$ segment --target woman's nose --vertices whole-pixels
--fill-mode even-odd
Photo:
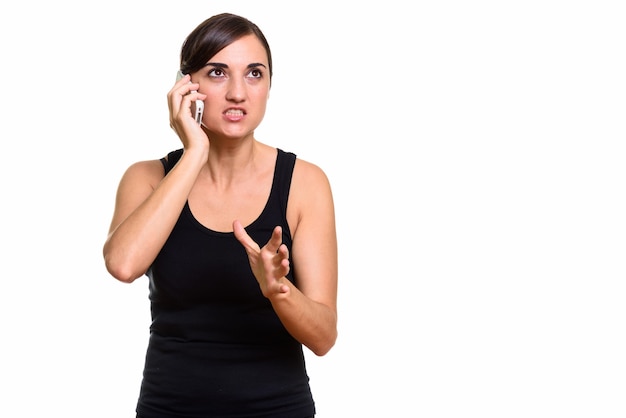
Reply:
[[[233,101],[238,102],[245,100],[246,94],[245,84],[243,80],[231,79],[229,84],[226,98]]]

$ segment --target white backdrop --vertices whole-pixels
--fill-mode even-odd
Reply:
[[[174,1],[38,2],[3,3],[0,12],[2,82],[0,135],[2,139],[1,297],[0,417],[133,418],[150,323],[146,278],[127,286],[112,279],[104,269],[101,252],[113,207],[116,186],[125,168],[136,160],[158,158],[180,145],[168,125],[166,94],[175,79],[180,45],[189,31],[208,16],[225,11],[242,14],[258,24],[269,39],[274,56],[275,74],[266,120],[256,134],[261,141],[292,151],[324,168],[331,180],[336,202],[340,256],[339,339],[330,354],[320,358],[306,353],[319,418],[371,417],[625,417],[626,409],[625,262],[625,114],[626,106],[625,15],[617,1],[528,1],[346,2],[321,0],[313,3]]]

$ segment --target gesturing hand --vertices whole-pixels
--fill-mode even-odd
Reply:
[[[263,295],[268,298],[277,294],[285,294],[289,292],[289,287],[283,281],[290,270],[289,257],[289,252],[286,246],[282,242],[282,229],[279,225],[275,227],[269,240],[262,248],[250,237],[238,220],[233,221],[234,234],[237,239],[244,247],[246,251],[252,271],[260,286]]]

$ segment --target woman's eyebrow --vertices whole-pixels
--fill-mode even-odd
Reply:
[[[205,64],[205,67],[208,66],[216,67],[221,68],[229,68],[227,64],[223,63],[215,62],[209,62]],[[261,67],[268,68],[262,63],[251,63],[247,65],[247,68],[252,68]]]
[[[228,65],[223,63],[213,62],[209,62],[205,64],[205,67],[209,66],[221,68],[228,68]]]

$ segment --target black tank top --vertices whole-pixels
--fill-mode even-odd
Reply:
[[[137,408],[138,416],[143,418],[244,417],[291,418],[312,416],[315,412],[302,347],[286,330],[275,313],[269,301],[263,296],[250,268],[245,250],[232,233],[218,232],[206,228],[195,219],[186,203],[172,232],[148,272],[152,321],[141,390]],[[296,155],[278,149],[272,188],[265,207],[257,219],[245,228],[248,233],[261,247],[268,241],[275,226],[283,227],[283,241],[291,251],[291,235],[286,218],[286,207]],[[180,149],[170,153],[162,160],[166,175],[177,162],[184,151]],[[288,279],[294,281],[290,271]]]

